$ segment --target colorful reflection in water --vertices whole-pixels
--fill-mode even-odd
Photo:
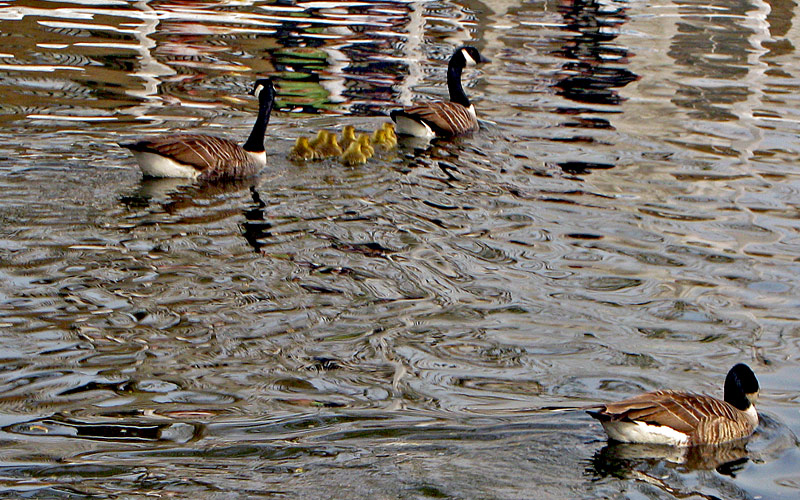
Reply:
[[[523,498],[535,493],[543,498],[795,498],[797,493],[798,296],[797,193],[798,122],[795,3],[468,0],[423,2],[22,0],[0,3],[0,377],[0,496],[195,497]],[[534,408],[614,399],[649,389],[675,386],[720,395],[721,377],[738,360],[752,364],[762,384],[761,426],[746,446],[680,451],[607,445],[600,429],[580,412],[539,412]],[[485,125],[473,136],[421,145],[409,142],[361,167],[344,167],[336,161],[293,164],[285,158],[296,137],[350,125],[372,131],[395,105],[446,97],[445,63],[456,47],[468,42],[494,61],[465,73],[463,82]],[[129,155],[115,144],[144,134],[189,131],[244,138],[257,106],[247,92],[262,74],[278,80],[280,103],[268,130],[269,169],[248,181],[200,186],[173,180],[142,180]]]

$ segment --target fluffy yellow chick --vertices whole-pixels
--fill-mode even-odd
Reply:
[[[362,151],[362,146],[360,141],[352,141],[345,152],[341,155],[340,159],[342,163],[349,166],[353,166],[366,163],[368,158],[366,154]]]
[[[338,143],[336,134],[330,133],[326,133],[325,138],[325,142],[315,149],[315,158],[319,159],[323,159],[342,155],[342,150]]]
[[[372,143],[376,145],[376,147],[381,147],[384,151],[388,151],[392,149],[395,145],[391,140],[387,138],[385,129],[380,128],[375,131],[372,136]]]
[[[391,145],[392,147],[396,146],[398,141],[397,136],[395,132],[395,128],[394,124],[389,122],[385,122],[382,128],[385,132],[387,143]]]
[[[289,159],[293,161],[305,162],[314,158],[314,151],[310,146],[308,138],[304,137],[298,137],[294,146],[289,153]]]
[[[374,155],[374,149],[370,142],[370,136],[367,134],[361,134],[358,138],[358,143],[360,144],[362,152],[369,158]]]
[[[377,128],[373,133],[371,137],[371,142],[375,144],[379,144],[384,141],[385,141],[385,130],[382,128]]]
[[[340,145],[343,149],[347,149],[351,143],[356,140],[355,129],[352,125],[348,125],[343,128],[342,133],[342,137]]]
[[[310,141],[310,147],[315,150],[324,144],[327,138],[330,133],[324,129],[319,131],[317,135],[314,139]]]

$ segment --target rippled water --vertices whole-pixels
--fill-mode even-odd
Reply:
[[[506,498],[797,498],[799,490],[800,376],[799,104],[798,5],[793,2],[444,1],[440,2],[60,1],[0,2],[0,489],[3,497],[71,497]],[[668,386],[719,394],[726,370],[740,360],[753,366],[762,384],[761,425],[746,447],[728,446],[681,455],[675,450],[607,445],[601,428],[582,412],[537,411],[544,406],[581,405]],[[445,96],[445,60],[462,43],[472,43],[494,61],[464,76],[485,125],[477,134],[424,148],[411,143],[360,168],[347,168],[333,162],[293,165],[285,159],[295,137],[349,124],[374,130],[394,103]],[[268,131],[269,168],[254,180],[210,186],[142,179],[130,155],[115,144],[151,133],[188,129],[243,139],[248,132],[257,104],[246,93],[258,75],[275,77],[280,99]]]

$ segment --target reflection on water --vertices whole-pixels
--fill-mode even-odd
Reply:
[[[797,439],[784,431],[779,423],[769,416],[763,415],[755,438],[736,441],[713,446],[704,445],[680,448],[661,445],[651,445],[610,442],[595,453],[585,471],[598,479],[611,477],[630,480],[643,492],[648,491],[661,495],[680,497],[698,496],[704,498],[713,498],[723,494],[725,498],[752,498],[752,493],[736,483],[737,476],[747,470],[748,464],[769,461],[791,449],[797,447]],[[759,439],[768,436],[766,440]]]
[[[788,498],[797,497],[798,343],[797,139],[795,2],[631,3],[608,1],[286,2],[206,1],[22,1],[0,4],[0,367],[1,496],[269,496],[404,498],[521,498],[536,490],[541,498],[657,497]],[[763,383],[762,424],[744,448],[691,451],[681,457],[601,444],[602,431],[581,413],[532,413],[528,408],[612,400],[667,386],[719,395],[720,381],[733,362],[749,361]],[[455,46],[471,42],[494,61],[463,76],[485,127],[474,135],[426,145],[403,142],[395,154],[352,169],[331,161],[291,165],[285,157],[295,137],[350,124],[373,130],[395,103],[446,97],[445,64]],[[246,93],[261,74],[278,79],[280,107],[268,130],[269,169],[249,181],[207,185],[170,180],[142,181],[132,159],[115,144],[144,134],[184,130],[241,138],[249,131],[256,104]]]
[[[721,474],[733,477],[749,460],[745,441],[712,446],[696,446],[685,448],[660,445],[652,445],[621,443],[611,443],[596,453],[592,460],[591,472],[599,476],[608,476],[625,477],[630,475],[636,463],[647,463],[651,468],[658,463],[675,464],[685,471],[698,470],[716,470]]]
[[[605,4],[595,1],[580,1],[566,2],[559,5],[559,10],[564,19],[564,30],[577,32],[575,36],[569,37],[563,45],[552,51],[553,55],[566,60],[558,74],[559,79],[554,85],[557,89],[556,93],[574,101],[596,106],[591,111],[602,112],[596,105],[617,105],[622,100],[616,88],[622,87],[637,79],[637,75],[628,70],[624,66],[628,58],[628,48],[614,44],[614,40],[619,36],[619,26],[627,20],[623,5]],[[607,121],[591,121],[592,127],[610,127]],[[563,109],[562,113],[571,114],[569,109]],[[571,110],[580,113],[580,108]]]

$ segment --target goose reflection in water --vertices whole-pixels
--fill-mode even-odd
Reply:
[[[589,131],[615,130],[610,120],[599,115],[622,112],[615,108],[624,100],[617,90],[640,78],[624,66],[628,63],[629,52],[627,48],[613,42],[620,34],[619,27],[627,20],[626,7],[612,8],[608,5],[594,0],[565,0],[559,4],[558,11],[563,16],[564,28],[570,34],[559,48],[550,54],[565,60],[557,74],[558,79],[552,86],[556,94],[580,105],[564,106],[555,111],[570,118],[561,127],[588,131],[555,139],[563,142],[596,143],[601,133]],[[576,175],[589,174],[592,170],[613,168],[614,164],[610,162],[565,161],[558,163],[565,173]]]
[[[232,179],[213,182],[198,182],[190,179],[170,178],[145,178],[141,179],[136,189],[131,193],[120,196],[119,200],[121,204],[130,210],[137,210],[153,206],[158,207],[148,212],[160,211],[172,215],[178,214],[184,209],[208,204],[198,203],[223,197],[232,193],[248,189],[252,192],[259,181],[258,176],[244,179]],[[258,199],[253,201],[258,205]],[[237,211],[231,209],[231,213]]]
[[[615,88],[621,88],[639,79],[637,75],[622,66],[628,63],[628,49],[611,42],[619,36],[619,26],[627,20],[624,7],[609,11],[608,6],[595,0],[571,0],[561,3],[558,10],[563,16],[566,30],[578,33],[568,38],[566,42],[551,54],[567,60],[562,66],[560,73],[562,78],[554,84],[558,94],[573,101],[590,104],[617,105],[623,100]],[[606,120],[593,120],[590,125],[593,128],[611,127]]]
[[[133,193],[120,197],[120,203],[130,211],[144,211],[148,214],[161,212],[172,215],[179,215],[185,210],[200,206],[205,208],[199,216],[195,210],[192,216],[185,216],[174,222],[203,224],[223,218],[244,216],[244,220],[241,224],[242,237],[256,252],[260,252],[263,245],[262,241],[272,236],[271,229],[274,225],[268,221],[265,212],[268,205],[262,199],[257,189],[258,177],[243,179],[235,179],[212,182],[198,183],[192,180],[173,178],[146,178],[141,180],[139,186]],[[244,202],[238,209],[221,203],[231,195],[245,190],[249,192],[250,202]],[[147,215],[142,218],[140,225],[152,224]],[[210,201],[216,199],[220,200],[220,204]]]
[[[665,474],[660,470],[656,473],[655,469],[662,465],[683,472],[703,470],[715,470],[721,474],[733,477],[740,471],[749,460],[748,452],[746,448],[747,438],[717,445],[700,445],[688,447],[677,447],[665,445],[639,444],[611,442],[598,451],[591,460],[586,472],[599,477],[636,478],[643,475],[661,477]]]

